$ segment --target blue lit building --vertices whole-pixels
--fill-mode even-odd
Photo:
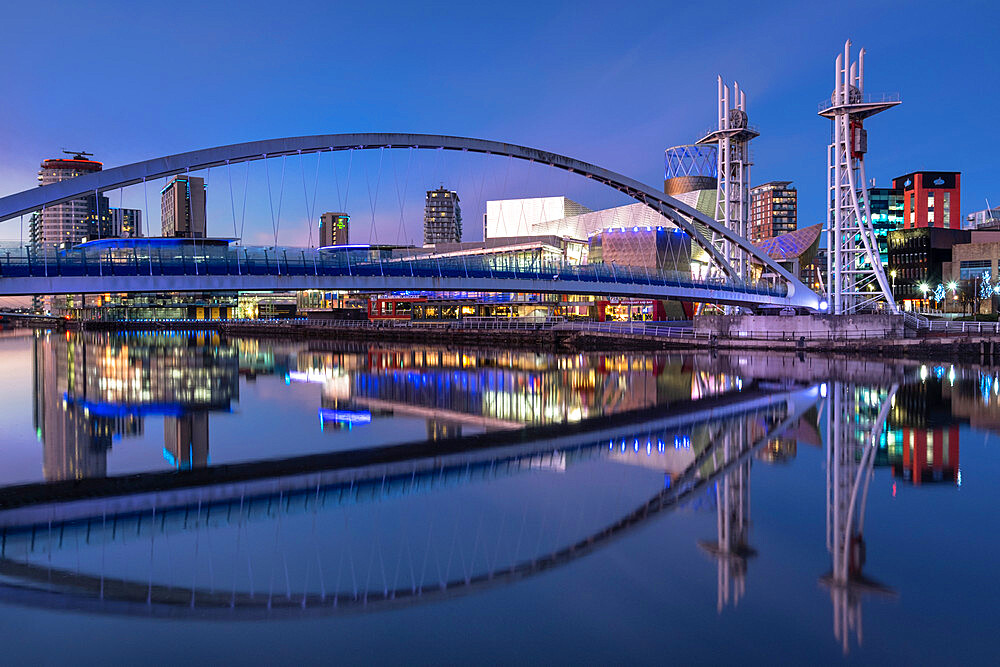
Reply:
[[[903,209],[904,205],[902,189],[871,187],[868,191],[870,205],[872,225],[878,242],[880,255],[883,266],[888,265],[888,249],[887,240],[889,232],[903,227]]]

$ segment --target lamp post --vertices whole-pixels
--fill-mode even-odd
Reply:
[[[918,285],[918,288],[922,295],[922,305],[926,312],[928,305],[926,302],[927,300],[927,293],[929,289],[928,284],[923,282]]]

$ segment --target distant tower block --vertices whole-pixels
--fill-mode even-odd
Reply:
[[[750,170],[749,141],[760,134],[749,127],[745,93],[740,90],[738,82],[734,82],[730,98],[730,88],[718,76],[718,127],[699,140],[699,144],[717,144],[718,148],[716,219],[741,237],[748,238],[749,224],[749,188]],[[749,278],[750,265],[748,256],[729,240],[718,234],[713,234],[712,242],[729,263],[736,275],[732,277],[745,280]]]
[[[867,134],[862,124],[866,118],[899,104],[899,100],[865,98],[864,89],[864,48],[860,52],[857,62],[851,62],[851,41],[846,41],[843,54],[837,56],[835,87],[830,102],[822,102],[819,115],[833,120],[832,142],[828,150],[827,282],[831,313],[846,314],[864,310],[884,309],[892,313],[899,313],[881,262],[877,241],[871,221],[871,212],[864,165],[864,156],[867,151]]]

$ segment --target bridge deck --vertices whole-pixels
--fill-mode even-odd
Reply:
[[[697,280],[680,271],[660,271],[609,264],[578,265],[503,256],[455,258],[384,258],[367,249],[329,252],[306,249],[182,245],[175,248],[78,248],[38,252],[25,248],[0,252],[0,296],[124,292],[344,289],[380,291],[413,289],[451,291],[537,292],[573,294],[602,294],[748,305],[811,306],[810,295],[791,292],[784,286],[716,279]]]

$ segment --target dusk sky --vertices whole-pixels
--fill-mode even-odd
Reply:
[[[831,94],[835,58],[847,38],[867,50],[867,92],[899,92],[903,105],[869,121],[868,176],[887,186],[892,177],[922,169],[962,171],[962,213],[1000,204],[996,181],[998,138],[992,128],[1000,106],[1000,61],[994,41],[1000,10],[991,2],[693,3],[359,3],[191,2],[10,3],[5,7],[0,110],[0,194],[33,187],[40,159],[59,156],[61,148],[89,150],[108,167],[215,145],[283,136],[362,131],[407,131],[462,135],[519,143],[584,159],[662,188],[664,147],[693,142],[714,121],[717,74],[739,82],[748,93],[750,120],[762,133],[753,143],[752,183],[790,179],[799,189],[799,225],[824,221],[824,169],[830,122],[816,116],[818,102]],[[271,223],[250,211],[247,226],[263,233]],[[410,177],[413,194],[437,184]],[[0,225],[0,235],[10,239],[15,221]],[[562,192],[506,192],[513,197]],[[471,224],[467,237],[478,238],[478,224]],[[482,210],[465,212],[474,220]]]

